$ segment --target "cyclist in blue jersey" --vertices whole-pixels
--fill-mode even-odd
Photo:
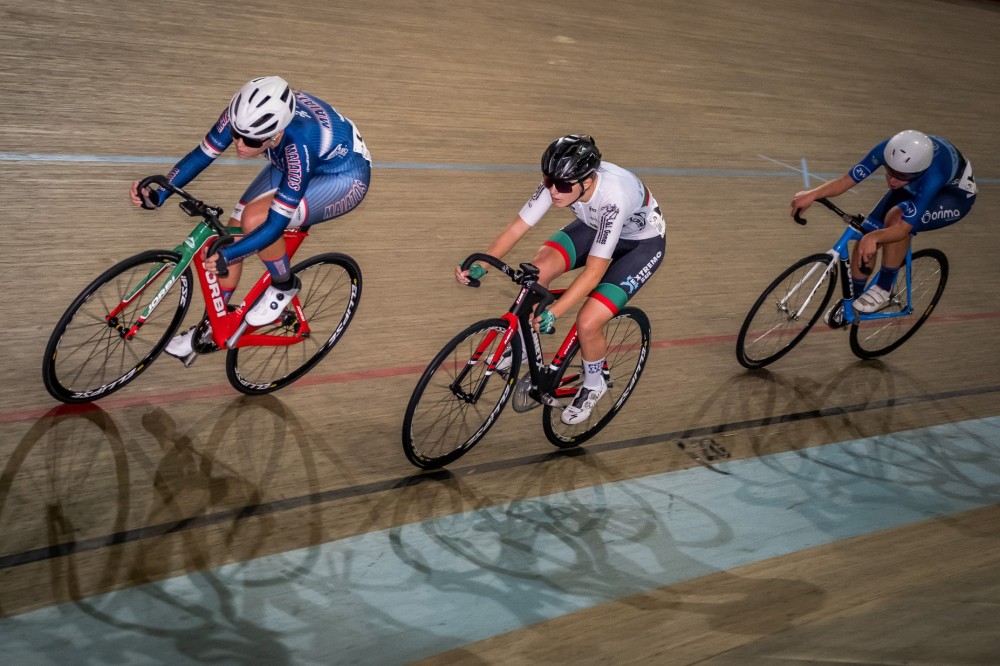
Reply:
[[[923,231],[935,230],[953,224],[966,216],[975,202],[977,190],[970,162],[947,140],[912,130],[905,130],[878,144],[846,174],[811,190],[798,192],[791,202],[792,214],[806,210],[817,199],[840,195],[867,178],[880,166],[885,167],[885,176],[889,189],[868,215],[863,225],[866,233],[856,245],[851,258],[853,294],[861,294],[854,300],[854,308],[861,313],[876,312],[889,304],[891,289],[909,246],[911,236]],[[871,265],[879,246],[882,246],[882,264],[877,277],[865,292],[867,279],[861,271],[861,264]],[[838,301],[823,320],[834,329],[844,326],[843,301]]]
[[[242,227],[245,236],[206,258],[206,268],[215,274],[227,267],[229,275],[218,280],[224,300],[228,302],[240,279],[242,259],[257,252],[271,274],[271,284],[244,317],[251,326],[263,326],[276,319],[301,286],[291,271],[283,234],[287,228],[304,228],[340,216],[356,208],[366,196],[370,184],[371,156],[355,125],[326,102],[310,94],[291,89],[282,77],[268,76],[250,80],[234,96],[199,146],[179,161],[168,174],[169,181],[181,188],[191,181],[229,147],[234,145],[238,158],[251,159],[264,155],[269,162],[245,191],[232,214],[229,225]],[[194,327],[172,339],[164,351],[183,360],[193,356]],[[131,201],[141,206],[143,197],[160,206],[170,193],[164,190],[137,192],[138,180],[131,187]],[[211,338],[210,330],[202,338],[207,343]]]

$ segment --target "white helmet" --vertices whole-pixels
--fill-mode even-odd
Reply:
[[[229,109],[232,129],[241,136],[257,139],[264,139],[272,137],[285,128],[292,120],[295,109],[295,98],[288,84],[283,78],[276,76],[267,76],[250,80],[233,96]]]
[[[934,144],[926,134],[915,130],[905,130],[895,135],[888,141],[884,150],[884,157],[886,165],[895,172],[906,174],[920,173],[930,167],[934,153]]]

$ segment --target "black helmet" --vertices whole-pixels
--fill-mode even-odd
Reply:
[[[553,142],[545,151],[541,160],[541,170],[544,176],[555,180],[572,182],[582,180],[597,170],[601,163],[601,154],[593,138],[589,135],[577,135],[573,134],[561,137]]]

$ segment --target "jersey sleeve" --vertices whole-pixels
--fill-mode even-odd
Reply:
[[[551,195],[541,182],[535,192],[522,208],[518,216],[530,226],[534,226],[544,215],[552,205],[552,200]]]
[[[598,209],[599,213],[599,220],[595,237],[588,254],[597,258],[611,259],[618,243],[627,216],[622,214],[622,208],[614,201],[603,201]]]
[[[168,172],[167,177],[172,184],[182,188],[192,181],[206,168],[225,150],[231,145],[232,139],[229,129],[229,111],[228,106],[222,113],[213,128],[207,133],[200,144],[186,155]],[[163,190],[161,196],[161,205],[170,194],[169,191]]]
[[[261,251],[281,238],[302,200],[317,160],[305,143],[291,142],[284,148],[284,159],[286,167],[285,176],[272,201],[265,222],[238,241],[222,251],[226,261],[232,262]]]
[[[888,142],[888,138],[877,145],[859,162],[850,170],[849,174],[855,184],[859,183],[871,175],[878,167],[882,166],[884,158],[884,149]]]

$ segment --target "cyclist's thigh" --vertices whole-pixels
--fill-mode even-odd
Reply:
[[[867,232],[882,229],[885,224],[885,216],[892,208],[912,199],[913,195],[904,189],[901,188],[896,190],[889,189],[876,204],[867,216],[861,227]]]
[[[948,185],[937,194],[921,217],[920,221],[913,231],[918,232],[928,231],[942,228],[957,222],[967,215],[975,202],[976,196],[954,185]]]
[[[266,218],[267,212],[274,195],[283,179],[283,173],[273,165],[267,164],[259,173],[247,188],[234,208],[230,218],[240,225],[246,231],[250,231],[261,223]],[[246,215],[251,228],[246,227],[243,220]]]
[[[590,298],[601,302],[614,314],[636,295],[641,288],[660,267],[665,253],[665,240],[662,236],[649,239],[621,241],[601,282],[590,294]]]
[[[563,260],[563,272],[569,271],[584,265],[589,251],[596,236],[596,230],[590,227],[580,220],[578,218],[553,234],[543,245],[544,248],[550,248],[559,254]]]
[[[364,160],[358,160],[358,165],[349,170],[334,174],[314,174],[308,183],[303,199],[295,213],[289,226],[290,228],[301,227],[305,228],[346,214],[358,206],[364,199],[369,189],[371,174],[371,164]]]

